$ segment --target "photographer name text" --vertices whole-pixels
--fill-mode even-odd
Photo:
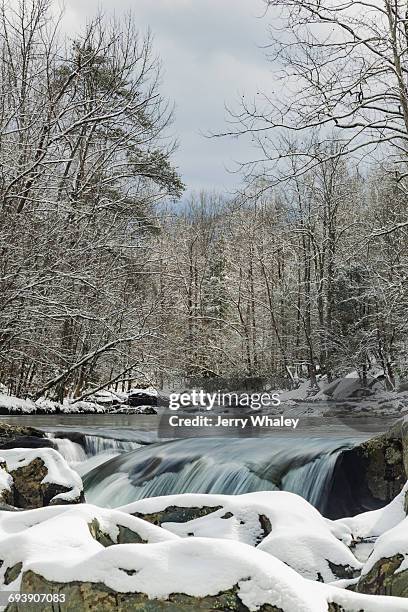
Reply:
[[[227,417],[220,415],[215,416],[199,415],[191,417],[187,417],[176,415],[169,416],[169,425],[173,427],[192,427],[190,428],[215,427],[238,428],[244,429],[247,427],[276,427],[296,429],[299,423],[299,418],[287,418],[283,416],[276,417],[268,415],[252,415],[245,417]]]

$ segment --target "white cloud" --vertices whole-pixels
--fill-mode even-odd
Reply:
[[[210,131],[223,130],[226,126],[225,103],[232,105],[244,91],[249,96],[258,90],[272,88],[272,78],[269,67],[259,46],[267,41],[266,20],[261,18],[264,4],[261,0],[104,0],[67,0],[65,23],[69,32],[78,30],[85,19],[101,9],[106,13],[132,10],[141,31],[150,26],[155,38],[155,47],[162,59],[164,71],[163,90],[176,103],[176,118],[173,130],[179,138],[180,146],[176,160],[185,181],[190,188],[212,187],[232,189],[239,177],[227,173],[225,167],[234,167],[234,160],[248,159],[251,154],[248,141],[234,140],[206,139],[201,135]]]

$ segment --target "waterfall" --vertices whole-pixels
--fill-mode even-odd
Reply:
[[[109,437],[87,434],[79,434],[76,432],[59,432],[59,436],[64,435],[73,437],[82,443],[71,440],[70,437],[54,437],[53,433],[46,434],[48,438],[52,439],[58,451],[66,460],[81,476],[94,469],[111,459],[123,453],[135,450],[141,446],[138,442],[127,440],[119,440]]]
[[[92,456],[107,452],[116,453],[122,453],[132,451],[140,448],[141,444],[135,441],[129,440],[123,440],[95,435],[84,434],[84,448],[87,456]]]
[[[52,438],[53,443],[56,445],[58,451],[65,459],[71,465],[83,462],[87,459],[87,455],[85,451],[79,443],[74,442],[67,438]]]
[[[341,440],[305,439],[291,440],[275,438],[241,439],[219,439],[203,438],[178,440],[150,445],[109,460],[102,465],[84,475],[84,482],[87,500],[96,504],[110,507],[125,504],[141,498],[186,492],[235,494],[265,490],[287,490],[300,494],[320,509],[324,506],[333,472],[338,456],[353,445]]]
[[[332,478],[339,455],[346,449],[342,448],[318,457],[314,460],[302,466],[289,471],[282,480],[282,490],[300,494],[313,505],[322,511],[325,504],[325,500],[330,490],[332,482]]]

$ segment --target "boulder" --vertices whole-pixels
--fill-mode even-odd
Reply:
[[[95,612],[158,612],[162,610],[168,612],[194,612],[205,611],[212,612],[216,611],[231,612],[249,612],[249,608],[243,604],[237,594],[238,588],[237,586],[215,595],[209,595],[205,597],[195,597],[181,593],[172,593],[164,600],[150,599],[145,593],[121,593],[109,588],[102,583],[80,582],[65,583],[61,582],[52,582],[29,570],[23,575],[21,588],[22,592],[33,593],[47,593],[65,597],[66,605],[60,604],[59,609],[69,612],[80,610],[91,610]],[[27,605],[17,604],[8,605],[5,612],[27,612]],[[258,608],[258,612],[285,612],[280,608],[269,604],[265,604]],[[45,612],[54,612],[55,604],[42,605],[41,610]],[[333,612],[340,609],[332,608]]]
[[[30,433],[30,435],[18,435],[14,438],[3,440],[5,439],[0,439],[0,452],[2,449],[25,448],[55,448],[55,446],[49,438],[37,436]]]
[[[324,515],[334,520],[339,518],[381,508],[392,501],[401,491],[408,478],[404,457],[404,441],[402,437],[400,428],[392,428],[389,432],[375,437],[341,453],[338,458],[333,473],[325,505],[321,509]]]
[[[9,491],[3,491],[0,502],[15,507],[25,509],[39,508],[55,504],[80,503],[84,502],[84,496],[82,482],[78,474],[71,469],[61,455],[53,449],[43,448],[39,449],[1,449],[0,454],[3,468],[12,484]]]
[[[161,510],[150,513],[145,513],[136,511],[132,512],[132,515],[147,521],[155,525],[161,526],[164,523],[172,522],[175,523],[183,523],[206,516],[222,508],[221,506],[185,507],[182,505],[178,506],[174,505],[169,505]]]
[[[408,570],[398,571],[404,560],[404,555],[398,553],[388,558],[383,558],[377,561],[367,574],[361,576],[355,588],[356,592],[378,595],[391,595],[401,597],[408,597]]]
[[[168,612],[222,611],[227,612],[293,612],[297,610],[304,612],[407,612],[407,600],[403,598],[363,594],[306,579],[274,555],[227,537],[180,537],[120,510],[109,510],[85,504],[73,506],[57,506],[16,513],[0,513],[0,590],[32,594],[44,593],[46,598],[40,605],[42,612],[75,612],[79,610],[92,610],[96,612]],[[223,525],[234,519],[245,507],[233,496],[218,496],[225,503],[219,520]],[[25,602],[13,602],[6,608],[8,612],[30,612],[39,609],[38,603],[31,606]],[[252,495],[254,514],[265,511],[266,497]],[[275,517],[268,514],[267,528],[280,530]],[[295,502],[294,496],[284,500],[292,523],[296,517],[287,502]],[[250,531],[252,522],[247,508],[246,512]],[[304,515],[305,506],[301,505],[299,518]],[[340,537],[342,529],[332,526]],[[321,519],[314,525],[317,530],[322,524]],[[224,513],[228,505],[232,509]]]
[[[14,501],[14,497],[15,493],[13,480],[10,474],[8,473],[6,463],[0,460],[0,510],[2,506],[6,509],[12,505]]]
[[[62,565],[58,568],[45,558],[37,555],[26,570],[21,562],[7,568],[5,574],[8,585],[14,580],[13,588],[19,582],[20,591],[27,594],[42,593],[49,596],[41,605],[41,612],[89,610],[96,612],[194,612],[200,611],[247,612],[254,610],[261,612],[346,612],[353,610],[364,612],[406,612],[406,602],[398,598],[363,595],[342,589],[305,580],[281,562],[243,544],[209,540],[193,541],[189,539],[155,544],[118,546],[110,546],[82,561],[78,557],[75,564],[69,563],[69,580]],[[32,612],[27,603],[14,602],[7,606],[6,612]]]
[[[158,402],[157,395],[151,393],[140,391],[134,391],[129,394],[127,401],[128,405],[133,407],[148,406],[157,406]]]
[[[290,492],[276,491],[256,492],[232,496],[211,494],[180,494],[139,500],[121,508],[122,510],[161,526],[182,538],[221,538],[241,542],[257,548],[280,560],[306,578],[328,583],[336,579],[352,579],[359,575],[362,565],[355,557],[348,547],[351,537],[350,530],[344,526],[336,526],[325,520],[317,510],[303,498]]]
[[[379,595],[392,595],[400,597],[408,597],[408,518],[405,518],[393,527],[386,531],[376,540],[372,552],[362,570],[361,575],[355,588],[356,592]]]
[[[12,425],[4,422],[0,422],[0,448],[7,446],[7,448],[17,447],[18,446],[23,447],[18,443],[23,439],[35,439],[40,441],[42,446],[52,446],[52,445],[43,432],[35,428],[31,427]]]

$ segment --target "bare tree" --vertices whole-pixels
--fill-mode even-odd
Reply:
[[[230,113],[231,129],[228,134],[249,134],[260,150],[256,163],[245,164],[244,168],[248,176],[264,174],[272,183],[291,175],[290,164],[285,163],[286,156],[295,153],[286,149],[284,140],[288,133],[297,135],[297,172],[306,172],[320,163],[320,158],[313,155],[313,150],[304,146],[304,139],[312,129],[321,144],[336,141],[335,155],[342,154],[348,157],[373,153],[380,147],[387,156],[387,165],[396,173],[400,186],[406,191],[406,158],[408,146],[408,38],[406,2],[401,0],[382,0],[378,2],[327,0],[265,0],[270,24],[269,30],[272,41],[266,48],[268,57],[275,69],[275,80],[272,91],[259,92],[253,97],[243,95],[239,109]]]

